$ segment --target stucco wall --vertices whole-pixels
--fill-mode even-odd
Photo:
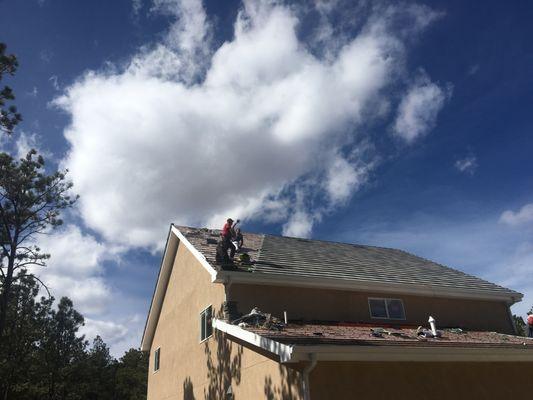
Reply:
[[[211,283],[210,276],[184,245],[180,244],[177,253],[151,348],[148,381],[148,400],[197,399],[223,399],[227,387],[231,384],[236,399],[300,399],[298,372],[280,366],[277,362],[225,338],[223,334],[215,332],[214,336],[202,343],[199,342],[199,313],[209,305],[213,305],[215,315],[218,313],[224,300],[224,285]],[[154,373],[154,351],[160,347],[160,370]]]
[[[510,321],[506,304],[501,302],[443,298],[370,293],[290,287],[281,287],[262,285],[251,285],[233,284],[230,289],[229,299],[236,301],[240,312],[247,313],[254,307],[259,307],[262,311],[271,313],[281,318],[284,310],[288,312],[289,319],[299,319],[333,321],[366,322],[389,322],[426,325],[430,314],[437,320],[437,325],[443,327],[460,327],[473,330],[497,331],[503,333],[513,333],[513,329]],[[406,316],[406,321],[391,321],[370,319],[368,297],[378,297],[399,298],[403,300]]]
[[[419,400],[424,399],[438,400],[509,399],[521,399],[530,397],[532,363],[460,363],[394,363],[320,362],[312,372],[310,378],[311,396],[312,400],[393,399]]]

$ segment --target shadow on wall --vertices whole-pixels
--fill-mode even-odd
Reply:
[[[279,372],[280,382],[279,386],[273,383],[272,377],[270,376],[265,377],[264,388],[264,392],[266,400],[297,400],[302,398],[302,389],[301,385],[300,372],[296,370],[283,365],[279,363]]]
[[[183,399],[186,400],[196,400],[194,394],[193,385],[191,380],[190,377],[187,377],[184,382],[183,385]]]
[[[212,339],[206,342],[204,351],[206,356],[208,385],[204,390],[204,398],[207,400],[218,400],[233,399],[232,395],[228,395],[228,389],[232,386],[232,382],[239,386],[241,378],[241,368],[243,349],[241,345],[235,345],[229,340],[225,339],[224,334],[215,329]],[[216,355],[211,351],[212,347],[216,347]],[[216,342],[215,346],[209,346],[209,342]]]

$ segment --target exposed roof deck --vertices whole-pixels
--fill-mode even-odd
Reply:
[[[244,329],[261,336],[281,343],[295,345],[316,345],[320,344],[339,345],[384,346],[391,345],[404,346],[459,347],[480,348],[484,347],[527,348],[533,351],[533,339],[493,332],[471,331],[456,331],[452,329],[444,329],[440,338],[424,338],[417,335],[416,328],[412,327],[386,327],[381,330],[381,337],[372,336],[372,332],[379,325],[347,324],[315,323],[299,324],[289,323],[281,331],[257,327],[248,327]]]

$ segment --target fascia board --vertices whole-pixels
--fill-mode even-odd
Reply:
[[[172,269],[179,243],[177,236],[172,231],[172,225],[167,240],[156,284],[145,326],[141,343],[141,351],[149,351],[152,343],[153,337],[160,313],[164,297]]]
[[[521,300],[524,295],[517,293],[512,295],[503,293],[459,289],[457,288],[442,288],[423,285],[389,283],[387,284],[346,280],[304,277],[289,277],[285,275],[268,274],[228,271],[220,271],[213,282],[224,282],[230,279],[232,283],[285,286],[344,290],[361,291],[367,291],[383,293],[393,293],[436,297],[451,298],[471,299],[495,301],[503,301],[511,305]]]
[[[501,348],[488,347],[480,348],[452,347],[427,347],[418,346],[414,347],[402,346],[350,346],[344,345],[340,346],[328,345],[310,345],[306,346],[294,346],[291,362],[309,360],[309,354],[314,353],[318,361],[371,361],[394,362],[533,362],[533,349]]]
[[[213,319],[212,325],[216,329],[245,342],[279,356],[282,363],[290,361],[293,347],[289,345],[286,345],[270,339],[261,336],[241,328],[239,326],[230,324],[218,319]]]

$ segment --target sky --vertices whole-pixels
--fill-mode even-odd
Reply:
[[[1,148],[20,157],[33,147],[45,155],[49,169],[66,169],[80,200],[65,216],[65,224],[52,234],[37,239],[41,247],[53,255],[47,267],[38,271],[56,297],[68,295],[87,319],[83,332],[90,338],[99,333],[117,356],[130,347],[138,348],[170,223],[220,228],[227,217],[241,218],[244,230],[400,248],[524,293],[524,301],[512,307],[521,316],[533,306],[533,73],[533,5],[525,0],[511,3],[487,0],[482,6],[462,1],[251,1],[148,0],[84,1],[52,0],[0,0],[0,39],[21,63],[16,75],[3,80],[15,90],[16,103],[24,118],[12,138],[2,138]]]

